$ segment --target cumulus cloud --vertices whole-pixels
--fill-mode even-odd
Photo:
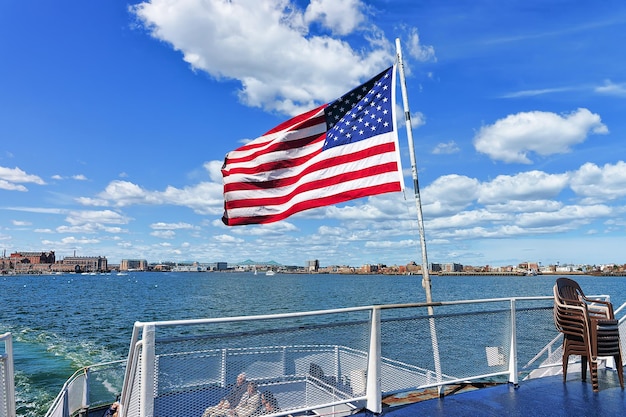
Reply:
[[[330,30],[333,34],[340,35],[346,35],[354,31],[366,19],[363,13],[364,5],[360,0],[347,0],[343,1],[329,0],[311,0],[304,13],[304,22],[308,24],[315,22],[319,23],[324,27]]]
[[[95,233],[99,232],[114,233],[121,233],[126,231],[118,226],[110,226],[120,224],[128,224],[131,219],[117,212],[111,210],[91,211],[76,211],[69,211],[65,220],[69,225],[58,226],[55,230],[59,233]]]
[[[489,182],[481,184],[478,199],[479,202],[488,204],[505,200],[536,200],[550,198],[557,196],[568,184],[569,176],[566,174],[550,174],[540,171],[530,171],[520,173],[516,175],[499,175],[493,180]]]
[[[610,215],[613,211],[610,207],[603,205],[593,205],[589,206],[571,205],[563,208],[557,211],[545,212],[523,213],[517,217],[517,224],[521,227],[525,228],[550,227],[571,223],[573,221],[587,224],[598,218],[605,218]]]
[[[46,183],[37,175],[28,174],[19,168],[9,168],[0,166],[0,189],[12,191],[19,191],[24,192],[29,190],[24,186],[20,184],[25,183],[34,183],[39,185],[43,185]]]
[[[436,216],[446,215],[456,213],[466,208],[476,200],[479,194],[480,188],[480,182],[476,179],[465,176],[454,174],[439,177],[429,185],[422,190],[422,203],[424,211],[428,211],[431,215]]]
[[[433,46],[424,45],[421,43],[417,29],[413,28],[410,32],[408,38],[408,51],[409,55],[415,58],[419,61],[425,62],[430,61],[436,61],[435,52]]]
[[[80,203],[87,206],[109,206],[122,207],[136,205],[172,205],[188,207],[200,214],[220,214],[223,210],[223,189],[221,183],[207,182],[202,182],[182,189],[171,186],[162,191],[151,191],[129,181],[115,180],[109,183],[105,189],[94,198],[82,197],[76,200]]]
[[[571,187],[577,194],[591,201],[606,200],[614,200],[626,196],[626,164],[623,160],[613,164],[606,164],[601,167],[593,163],[586,163],[572,174]]]
[[[518,113],[499,120],[493,124],[482,127],[474,139],[474,145],[477,151],[486,154],[492,159],[510,163],[521,163],[528,164],[532,163],[528,153],[533,153],[543,156],[566,153],[570,151],[572,146],[584,142],[589,134],[608,134],[608,128],[602,123],[599,115],[594,114],[585,108],[581,108],[572,113],[560,115],[555,113],[536,111]]]
[[[79,225],[91,223],[112,224],[127,224],[130,220],[120,213],[110,210],[103,210],[99,211],[70,211],[66,219],[67,222],[73,225]]]
[[[176,233],[172,230],[156,230],[152,232],[151,231],[150,235],[155,237],[167,239],[173,239],[176,235]]]
[[[614,200],[626,197],[626,162],[621,162],[600,166],[590,163],[585,164],[575,171],[554,174],[535,170],[511,175],[501,175],[486,181],[459,175],[442,176],[421,191],[426,221],[425,226],[430,239],[444,241],[472,238],[496,238],[566,232],[588,226],[593,222],[606,221],[607,226],[613,224],[612,219],[624,209],[603,204],[602,201]],[[574,191],[568,205],[562,197],[561,193]]]
[[[395,48],[372,22],[367,20],[367,8],[361,0],[336,1],[332,0],[312,0],[304,11],[294,0],[239,0],[226,2],[219,0],[154,0],[131,6],[130,10],[137,16],[139,24],[148,30],[153,37],[168,43],[183,55],[183,59],[195,70],[203,71],[218,79],[228,79],[240,81],[239,97],[243,104],[292,115],[334,99],[393,63]],[[369,45],[355,50],[346,40],[336,36],[347,37],[361,31]],[[419,45],[419,40],[412,36],[412,45]]]

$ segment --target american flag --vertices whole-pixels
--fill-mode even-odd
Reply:
[[[301,211],[339,203],[358,198],[390,192],[402,191],[403,187],[394,114],[395,100],[395,65],[335,101],[299,115],[279,125],[260,137],[227,154],[222,170],[224,185],[225,213],[222,220],[227,225],[259,224],[279,221]]]

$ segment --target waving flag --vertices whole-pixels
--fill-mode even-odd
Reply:
[[[395,101],[395,65],[333,102],[299,115],[279,125],[253,141],[227,154],[222,171],[224,186],[225,212],[222,220],[228,226],[275,222],[301,211],[339,203],[358,198],[402,190],[403,186],[394,113]]]

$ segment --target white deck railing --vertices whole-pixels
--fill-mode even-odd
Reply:
[[[479,380],[501,381],[517,384],[519,380],[518,362],[525,363],[556,334],[552,319],[552,297],[523,297],[434,303],[435,315],[429,317],[425,303],[361,307],[288,314],[177,321],[135,323],[126,375],[126,384],[121,395],[125,416],[182,415],[201,415],[204,408],[216,403],[240,371],[278,398],[281,411],[276,416],[345,405],[354,408],[366,408],[375,413],[382,412],[382,396],[405,391]],[[314,365],[319,368],[327,383],[319,384],[311,370]],[[321,352],[327,346],[332,352]],[[521,330],[522,344],[517,337]]]
[[[428,315],[427,304],[380,305],[289,314],[135,323],[127,361],[112,365],[117,375],[125,370],[123,389],[121,393],[122,417],[189,416],[201,417],[205,408],[218,403],[240,372],[257,384],[260,391],[269,392],[278,400],[280,410],[272,415],[277,416],[315,411],[319,414],[347,415],[364,407],[375,413],[382,412],[382,398],[398,393],[435,387],[440,389],[446,385],[489,381],[517,384],[554,353],[547,344],[557,336],[552,317],[552,297],[518,297],[433,303],[434,316]],[[91,367],[85,375],[78,373],[65,385],[47,416],[52,417],[67,417],[91,406],[85,394],[87,383],[96,368]],[[110,402],[116,398],[110,393]]]

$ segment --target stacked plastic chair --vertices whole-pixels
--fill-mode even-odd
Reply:
[[[598,357],[614,357],[621,388],[624,389],[624,381],[618,322],[614,317],[612,304],[608,301],[591,299],[587,298],[576,281],[566,278],[558,278],[554,287],[554,320],[556,328],[563,334],[563,382],[566,380],[569,355],[581,355],[581,380],[586,381],[587,362],[590,369],[593,390],[597,392],[599,388],[598,379]]]

